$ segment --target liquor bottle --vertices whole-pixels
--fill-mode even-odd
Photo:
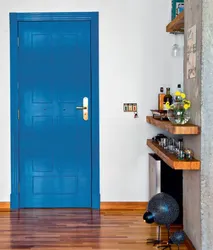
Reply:
[[[168,102],[170,106],[173,102],[173,98],[171,94],[170,93],[170,88],[166,88],[166,95],[164,97],[164,110],[168,110],[167,106],[166,105],[167,101]]]
[[[181,84],[178,84],[177,86],[177,90],[176,91],[182,92]]]
[[[165,97],[164,89],[162,86],[160,89],[160,93],[158,95],[158,110],[164,110],[164,95]]]
[[[176,91],[173,96],[173,102],[178,102],[182,101],[182,99],[180,96],[176,96],[175,93],[179,92],[182,93],[182,91],[181,84],[178,84],[177,87]]]

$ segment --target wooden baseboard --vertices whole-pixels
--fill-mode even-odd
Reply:
[[[191,241],[185,232],[186,237],[185,242],[185,244],[188,250],[196,250],[196,249],[193,245]]]
[[[100,209],[103,210],[142,210],[146,209],[148,202],[101,202]]]
[[[100,206],[100,210],[142,210],[146,209],[148,202],[101,202]],[[10,202],[0,202],[0,212],[3,211],[10,211]]]
[[[0,202],[0,212],[10,211],[10,202]]]

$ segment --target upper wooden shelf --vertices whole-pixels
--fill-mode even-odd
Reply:
[[[153,150],[160,158],[172,168],[176,170],[200,170],[200,161],[195,159],[194,159],[191,161],[182,160],[178,160],[175,155],[170,153],[165,150],[155,142],[154,142],[150,139],[148,139],[147,142],[147,146]]]
[[[187,135],[196,135],[200,134],[200,127],[196,125],[191,124],[179,125],[174,125],[169,121],[163,121],[155,119],[151,116],[147,116],[146,119],[146,121],[150,124],[151,124],[168,132],[172,134]]]
[[[175,32],[179,32],[183,33],[184,31],[184,11],[182,12],[174,19],[166,26],[166,32],[175,33]]]

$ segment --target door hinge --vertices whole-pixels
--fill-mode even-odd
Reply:
[[[20,110],[18,108],[18,121],[20,118]]]
[[[20,193],[20,183],[18,183],[18,193]]]

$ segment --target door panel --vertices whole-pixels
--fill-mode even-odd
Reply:
[[[19,131],[19,153],[20,175],[20,207],[91,207],[91,116],[90,112],[91,108],[91,85],[90,44],[90,21],[54,22],[19,22],[19,49],[18,53],[19,67],[19,106],[20,110]],[[89,98],[89,118],[87,121],[83,120],[82,110],[77,110],[75,106],[82,106],[84,96]]]

